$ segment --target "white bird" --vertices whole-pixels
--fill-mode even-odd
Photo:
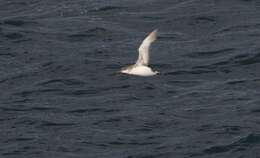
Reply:
[[[155,75],[159,73],[158,71],[154,71],[148,66],[149,62],[149,54],[150,45],[156,40],[157,36],[157,29],[156,29],[147,36],[143,41],[138,50],[139,51],[139,55],[137,60],[135,64],[134,65],[126,66],[128,67],[123,67],[120,72],[122,73],[134,75],[143,76],[151,76]]]

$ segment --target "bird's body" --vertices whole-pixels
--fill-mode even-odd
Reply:
[[[149,50],[151,43],[155,41],[157,37],[157,30],[155,30],[149,34],[143,41],[138,50],[139,50],[139,55],[137,60],[135,64],[122,68],[120,72],[123,73],[132,75],[145,76],[152,76],[157,74],[160,72],[154,71],[149,67],[148,68],[149,61],[149,57],[150,55]]]
[[[134,75],[145,76],[152,76],[157,74],[160,72],[154,71],[150,68],[151,67],[141,65],[141,66],[132,65],[127,67],[125,68],[127,69],[120,71],[123,73]]]

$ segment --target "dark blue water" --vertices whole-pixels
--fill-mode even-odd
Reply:
[[[59,0],[55,1],[49,0],[1,0],[0,9],[0,158],[162,158],[260,158],[260,153],[260,2],[256,0],[113,0]],[[159,38],[151,47],[151,68],[161,72],[159,76],[147,77],[128,76],[117,73],[121,67],[134,63],[137,58],[137,48],[145,36],[155,28],[159,28]]]

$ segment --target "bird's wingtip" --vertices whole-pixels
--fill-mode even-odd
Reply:
[[[148,35],[148,39],[152,42],[156,40],[157,39],[158,29],[155,29]]]
[[[155,29],[150,33],[153,34],[157,35],[158,33],[158,29],[157,28]]]
[[[152,31],[154,32],[158,32],[159,28],[158,30],[157,28]]]

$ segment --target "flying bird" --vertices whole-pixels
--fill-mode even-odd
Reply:
[[[132,75],[145,76],[151,76],[155,75],[159,73],[158,71],[154,71],[148,66],[149,64],[150,52],[149,50],[151,45],[157,38],[157,29],[153,31],[143,40],[143,41],[140,46],[138,50],[139,54],[138,58],[135,64],[133,65],[127,66],[122,68],[120,72],[123,73]]]

